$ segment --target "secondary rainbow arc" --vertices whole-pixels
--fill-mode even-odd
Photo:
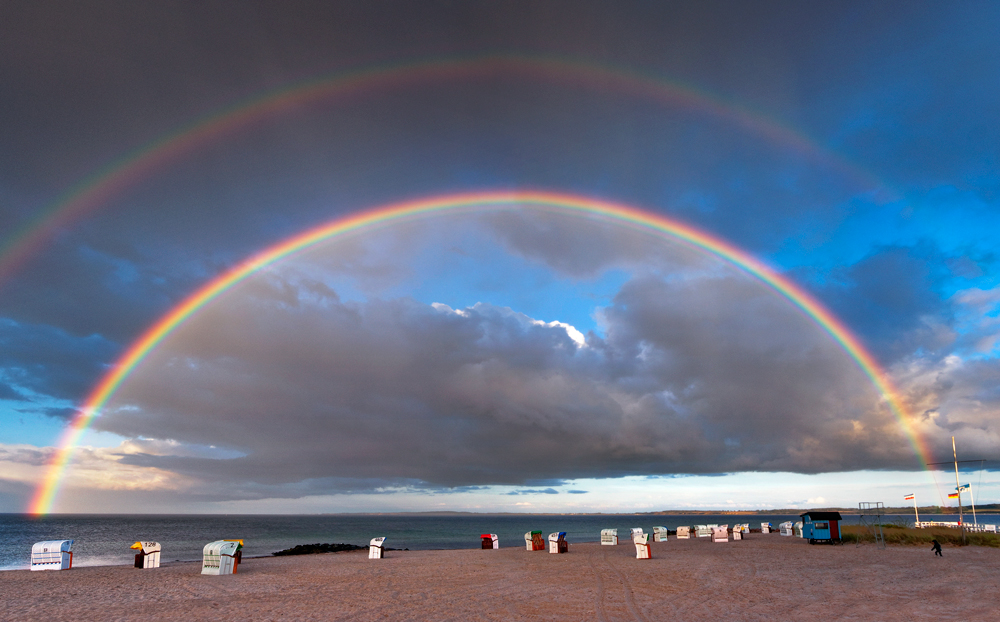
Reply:
[[[670,237],[729,261],[766,284],[797,307],[833,338],[858,365],[886,401],[914,450],[921,468],[926,470],[927,452],[912,428],[898,394],[887,376],[861,342],[840,320],[802,288],[755,257],[722,239],[678,221],[618,203],[577,195],[536,191],[493,191],[445,195],[387,205],[334,220],[284,240],[254,255],[208,282],[159,319],[134,342],[93,389],[62,436],[45,478],[38,487],[27,512],[38,515],[50,512],[60,485],[80,437],[130,374],[157,345],[188,318],[230,288],[261,269],[306,248],[339,235],[378,225],[396,223],[409,219],[466,211],[478,211],[531,205],[575,215],[600,217]]]
[[[272,117],[324,99],[436,82],[499,76],[541,80],[638,97],[715,116],[790,149],[813,161],[821,162],[842,174],[874,188],[885,187],[881,181],[838,155],[822,147],[804,133],[753,110],[686,84],[655,75],[622,68],[563,59],[500,55],[487,55],[478,57],[431,59],[400,64],[369,67],[296,83],[237,102],[123,155],[77,183],[0,242],[0,285],[60,230],[102,206],[147,176],[198,148]]]

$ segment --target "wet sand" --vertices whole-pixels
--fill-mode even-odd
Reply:
[[[812,546],[799,538],[752,534],[744,541],[712,544],[707,538],[653,543],[653,560],[636,560],[633,545],[570,544],[569,554],[557,555],[514,548],[496,550],[388,551],[384,560],[370,560],[361,552],[244,560],[236,576],[202,576],[196,563],[171,563],[153,571],[125,567],[85,567],[59,572],[8,571],[0,573],[0,620],[564,620],[568,621],[867,620],[893,621],[1000,620],[1000,549],[982,547],[944,548],[944,557],[935,558],[928,547]]]

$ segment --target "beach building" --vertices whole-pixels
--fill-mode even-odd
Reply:
[[[206,544],[203,549],[203,566],[201,574],[214,575],[221,575],[236,574],[241,557],[242,540],[218,540]]]
[[[712,528],[711,534],[712,542],[728,542],[728,526],[717,526]]]
[[[548,535],[549,547],[549,553],[553,554],[566,553],[568,552],[568,544],[565,540],[566,532],[555,532]]]
[[[667,541],[668,537],[668,531],[666,527],[660,526],[653,526],[653,542],[663,542]]]
[[[526,549],[529,551],[538,551],[545,550],[545,545],[541,531],[530,531],[525,534]]]
[[[160,565],[160,559],[161,547],[158,542],[138,541],[129,548],[139,550],[135,555],[134,568],[158,568]]]
[[[771,530],[772,527],[770,522],[762,522],[761,525],[761,533],[764,534],[769,534]]]
[[[640,529],[637,534],[633,531],[632,537],[636,550],[636,555],[637,559],[651,559],[651,547],[649,543],[649,534],[644,534]]]
[[[369,559],[379,559],[384,558],[384,549],[383,545],[386,537],[371,538],[369,552]]]
[[[676,539],[690,539],[690,526],[678,526],[676,530]]]
[[[481,549],[499,549],[498,538],[497,534],[481,534]]]
[[[790,537],[794,535],[793,530],[793,524],[790,520],[779,524],[780,536],[788,536]]]
[[[618,540],[617,529],[603,529],[601,532],[601,545],[618,545]]]
[[[32,548],[30,570],[34,571],[49,570],[63,570],[72,568],[72,547],[74,540],[55,540],[35,543]]]
[[[840,512],[818,511],[811,511],[800,515],[803,520],[803,537],[809,540],[810,544],[821,542],[833,543],[841,541],[841,537],[839,525],[842,520]]]

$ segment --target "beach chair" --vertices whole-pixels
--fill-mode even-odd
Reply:
[[[618,545],[618,540],[617,529],[603,529],[601,532],[601,545]]]
[[[633,542],[636,548],[636,555],[637,559],[651,559],[651,547],[649,543],[649,534],[643,534],[640,529],[639,532],[632,535]]]
[[[712,528],[712,535],[711,533],[712,542],[728,542],[728,528],[726,527],[717,526],[717,527]]]
[[[779,524],[780,536],[788,536],[790,537],[794,535],[793,528],[793,523],[789,521],[787,522],[783,522]]]
[[[638,533],[640,535],[644,533],[643,532],[642,528],[631,528],[630,531],[630,538],[634,539],[634,538]]]
[[[698,538],[711,536],[711,528],[707,525],[695,525],[695,534]]]
[[[147,568],[158,568],[160,564],[161,545],[157,542],[138,541],[129,548],[140,551],[135,554],[134,567],[142,569]]]
[[[764,534],[769,534],[770,532],[771,524],[768,522],[762,522],[761,525],[761,533]]]
[[[690,539],[690,526],[678,526],[676,530],[676,539]]]
[[[793,533],[795,537],[803,538],[803,521],[798,521],[793,524]]]
[[[203,565],[201,574],[212,575],[221,575],[236,574],[241,557],[242,540],[218,540],[206,544],[203,549]]]
[[[36,543],[32,546],[30,570],[34,571],[49,570],[63,570],[72,568],[72,546],[75,540],[58,540],[56,541],[44,541]]]
[[[370,540],[369,559],[380,559],[384,558],[384,549],[383,544],[387,537],[377,537]]]
[[[529,551],[538,551],[545,550],[545,545],[541,531],[530,531],[525,534],[526,549]]]
[[[497,534],[481,534],[481,549],[499,549],[498,538]]]
[[[734,541],[742,540],[742,530],[738,527],[740,526],[735,526],[732,532],[733,540]]]
[[[549,553],[553,554],[568,553],[568,544],[565,540],[566,532],[555,532],[548,535],[549,546]]]
[[[668,539],[668,531],[666,527],[660,526],[653,526],[653,542],[666,542]]]

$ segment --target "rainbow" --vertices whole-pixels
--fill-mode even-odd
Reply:
[[[29,513],[38,515],[50,512],[63,476],[81,436],[121,385],[153,349],[192,315],[232,287],[263,268],[316,244],[350,232],[422,218],[460,213],[508,209],[529,205],[539,209],[581,217],[596,218],[677,240],[730,262],[764,283],[797,307],[840,345],[871,381],[890,408],[913,448],[922,468],[926,471],[927,452],[912,428],[900,398],[887,376],[861,342],[840,320],[797,284],[731,243],[681,222],[621,204],[575,195],[536,191],[494,191],[445,195],[393,204],[350,215],[308,230],[261,251],[208,282],[162,317],[131,345],[90,393],[62,437],[44,480],[39,486],[30,504]]]
[[[495,55],[457,59],[434,59],[408,63],[370,67],[301,82],[247,99],[213,113],[126,154],[83,179],[14,231],[0,245],[0,285],[6,281],[59,231],[104,205],[145,178],[201,146],[273,117],[326,100],[362,95],[371,92],[459,80],[500,78],[531,79],[562,84],[567,86],[644,98],[662,105],[690,109],[699,113],[718,117],[794,151],[807,160],[823,164],[869,188],[884,187],[878,179],[818,145],[806,135],[749,109],[681,83],[668,81],[658,76],[612,67],[567,60]]]

